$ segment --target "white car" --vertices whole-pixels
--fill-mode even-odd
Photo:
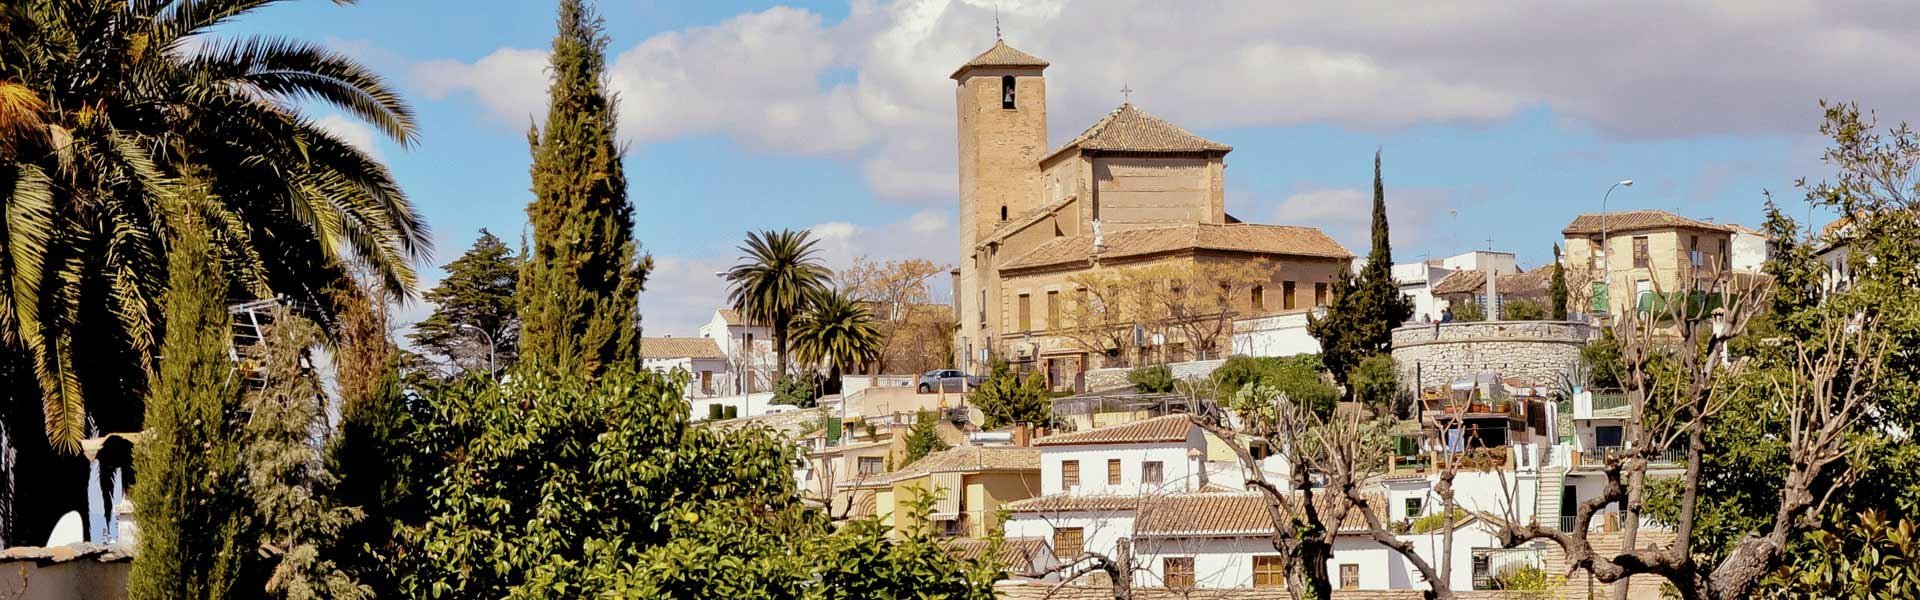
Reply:
[[[917,391],[921,393],[929,393],[939,390],[962,392],[981,385],[984,381],[984,377],[974,376],[969,376],[957,369],[940,369],[927,372],[918,377]]]

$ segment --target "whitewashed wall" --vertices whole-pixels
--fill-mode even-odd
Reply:
[[[1290,314],[1237,320],[1233,323],[1232,344],[1231,354],[1258,357],[1292,356],[1299,354],[1318,354],[1321,349],[1318,341],[1306,330],[1309,311]]]
[[[1204,452],[1205,444],[1196,428],[1191,430],[1189,441],[1182,443],[1147,444],[1102,444],[1059,446],[1042,446],[1042,495],[1068,494],[1083,495],[1129,495],[1174,493],[1196,491],[1205,483],[1204,458],[1198,461],[1187,457],[1189,450],[1197,448]],[[1077,490],[1065,489],[1060,465],[1067,460],[1078,460],[1080,485]],[[1146,485],[1141,479],[1143,462],[1158,461],[1162,463],[1162,484],[1155,486]],[[1108,485],[1108,460],[1121,460],[1121,483],[1117,486]]]

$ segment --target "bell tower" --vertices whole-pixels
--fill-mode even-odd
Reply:
[[[950,77],[956,81],[959,197],[960,276],[956,282],[955,299],[960,327],[955,339],[956,366],[973,374],[984,373],[983,351],[998,345],[993,324],[999,322],[999,281],[991,250],[975,250],[1003,224],[1041,205],[1042,179],[1038,162],[1047,154],[1046,87],[1043,71],[1050,63],[997,41],[993,46],[958,68]]]

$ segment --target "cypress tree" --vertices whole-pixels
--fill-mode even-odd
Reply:
[[[240,462],[239,381],[230,357],[231,321],[223,302],[227,287],[202,226],[190,223],[180,228],[169,252],[169,285],[165,297],[165,334],[159,366],[145,403],[144,434],[134,453],[135,472],[139,474],[131,491],[139,533],[138,552],[129,577],[129,598],[136,600],[228,598],[244,575],[245,558],[254,552],[244,533],[247,507]]]
[[[1392,256],[1381,166],[1381,155],[1377,150],[1375,158],[1374,196],[1372,210],[1372,246],[1367,259],[1358,276],[1346,275],[1335,282],[1333,299],[1324,318],[1310,317],[1308,331],[1320,341],[1322,362],[1341,385],[1352,391],[1348,381],[1352,370],[1368,357],[1390,351],[1391,331],[1405,322],[1413,313],[1412,304],[1399,290],[1392,276]]]
[[[597,376],[612,365],[634,360],[638,346],[637,299],[652,260],[640,254],[632,233],[632,207],[627,198],[621,151],[615,140],[615,111],[604,85],[606,40],[600,19],[579,0],[562,0],[550,61],[549,107],[545,127],[530,131],[532,189],[535,198],[528,208],[534,244],[524,266],[518,292],[522,322],[521,361],[533,369]]]
[[[1569,289],[1565,275],[1559,246],[1554,243],[1553,250],[1554,263],[1551,277],[1550,290],[1551,300],[1553,305],[1551,311],[1553,320],[1566,320],[1569,310]]]

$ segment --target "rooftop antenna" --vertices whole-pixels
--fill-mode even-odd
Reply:
[[[1123,94],[1123,103],[1130,103],[1130,94],[1136,90],[1131,89],[1129,85],[1123,82],[1123,86],[1120,90]]]

